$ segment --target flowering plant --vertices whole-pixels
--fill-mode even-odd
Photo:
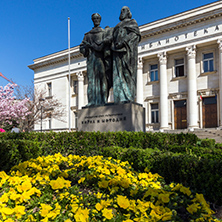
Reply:
[[[30,114],[27,107],[27,101],[28,103],[29,99],[18,100],[17,101],[13,95],[14,91],[14,88],[18,85],[14,84],[10,84],[10,83],[4,87],[0,86],[0,122],[4,124],[8,124],[12,125],[12,121],[20,122],[19,121],[20,119],[24,119],[28,114]]]
[[[81,222],[96,221],[100,222],[105,221],[129,222],[138,221],[207,221],[220,221],[212,217],[213,213],[202,194],[193,193],[181,184],[174,184],[166,185],[162,177],[157,174],[153,174],[149,171],[141,173],[134,172],[128,163],[110,158],[106,159],[101,156],[95,156],[91,157],[71,155],[65,157],[58,153],[52,156],[40,157],[22,163],[12,168],[8,176],[4,171],[0,172],[0,221],[23,221],[28,222],[39,221],[46,222],[50,221]]]
[[[6,131],[2,128],[0,128],[0,131],[1,133],[4,132]]]

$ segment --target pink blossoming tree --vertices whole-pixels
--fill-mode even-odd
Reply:
[[[29,103],[29,99],[27,98],[22,100],[18,100],[13,96],[14,90],[14,88],[18,85],[14,84],[10,84],[10,83],[5,86],[4,87],[0,86],[0,124],[3,126],[7,124],[12,125],[14,121],[15,122],[19,123],[20,121],[25,119],[27,115],[31,114],[30,113],[27,107],[27,103]]]

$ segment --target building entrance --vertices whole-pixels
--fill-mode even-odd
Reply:
[[[187,115],[186,100],[181,100],[177,101],[174,101],[174,125],[175,129],[183,129],[187,128]]]
[[[216,97],[205,97],[207,98],[203,98],[202,114],[203,116],[203,128],[208,128],[217,127],[217,101]]]

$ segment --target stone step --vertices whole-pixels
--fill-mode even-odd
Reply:
[[[222,130],[220,129],[212,128],[208,128],[206,129],[195,129],[194,131],[190,131],[190,132],[186,129],[182,130],[167,130],[163,132],[168,133],[178,133],[176,134],[182,133],[192,133],[196,134],[198,138],[203,139],[207,139],[205,138],[211,139],[215,139],[215,142],[218,143],[222,143]]]

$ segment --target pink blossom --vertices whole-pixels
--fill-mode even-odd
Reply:
[[[29,99],[20,100],[16,100],[14,96],[13,97],[14,89],[17,85],[16,84],[12,84],[8,83],[5,87],[0,86],[0,122],[3,123],[7,123],[11,125],[13,120],[17,122],[19,122],[20,119],[24,119],[26,116],[30,114],[27,105],[29,101]]]
[[[0,127],[0,131],[1,133],[5,132],[5,130],[1,128]]]

